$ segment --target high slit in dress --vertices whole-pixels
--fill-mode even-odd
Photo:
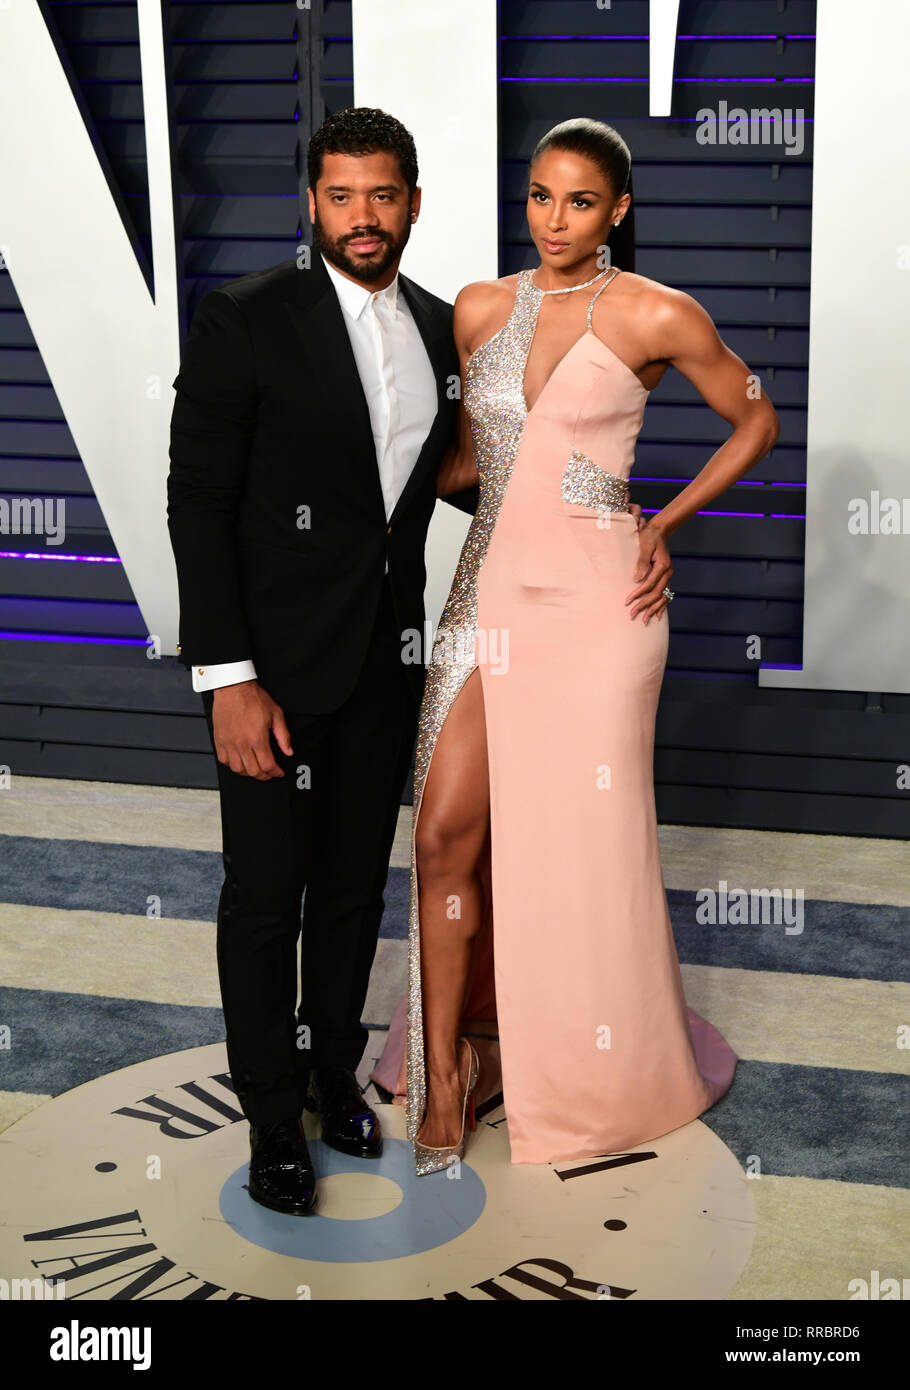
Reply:
[[[639,555],[637,521],[628,508],[628,482],[648,392],[637,376],[590,327],[594,302],[620,272],[613,268],[590,299],[586,331],[559,362],[528,412],[523,379],[544,293],[524,270],[507,324],[469,357],[463,390],[480,482],[479,499],[434,640],[417,730],[410,882],[407,996],[397,1008],[374,1079],[406,1099],[407,1136],[413,1142],[425,1114],[426,1084],[415,835],[427,773],[443,724],[471,672],[479,667],[486,724],[490,796],[489,832],[479,873],[485,907],[473,948],[460,1029],[472,1037],[481,1059],[478,1101],[502,1091],[512,1163],[542,1163],[618,1152],[659,1137],[697,1118],[731,1086],[737,1055],[717,1030],[686,1005],[661,869],[653,781],[654,727],[669,638],[668,618],[631,621],[626,603]]]

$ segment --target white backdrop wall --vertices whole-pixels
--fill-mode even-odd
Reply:
[[[818,0],[814,138],[803,668],[796,671],[761,667],[759,685],[910,694],[910,347],[910,139],[907,122],[910,4],[905,0],[879,0],[860,18],[853,0]],[[881,528],[898,511],[900,529],[886,534]]]
[[[397,0],[353,0],[354,99],[356,105],[382,108],[402,121],[414,137],[417,148],[423,201],[420,216],[402,260],[402,272],[450,303],[466,283],[498,276],[497,0],[461,0],[455,5],[440,2],[412,4]],[[436,627],[470,518],[447,504],[438,504],[430,527],[427,550],[427,618]]]

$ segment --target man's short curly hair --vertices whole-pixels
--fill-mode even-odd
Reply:
[[[418,183],[418,164],[415,144],[411,133],[395,118],[382,110],[368,107],[353,107],[341,110],[327,117],[310,139],[307,154],[307,161],[309,185],[314,191],[322,170],[323,155],[327,153],[341,153],[357,155],[388,152],[396,155],[409,190],[412,195]]]

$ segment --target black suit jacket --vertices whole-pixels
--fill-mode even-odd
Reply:
[[[261,685],[281,704],[297,712],[324,713],[344,703],[360,672],[375,619],[386,559],[399,628],[419,634],[420,663],[406,666],[417,698],[424,682],[424,545],[436,497],[436,472],[456,429],[458,359],[452,336],[452,307],[401,274],[398,281],[430,357],[437,383],[436,418],[389,522],[386,516],[369,413],[337,293],[315,247],[309,269],[299,269],[294,259],[226,283],[201,298],[183,351],[171,423],[168,524],[177,567],[180,603],[180,656],[188,667],[253,658]],[[476,487],[447,499],[467,512],[476,509]]]

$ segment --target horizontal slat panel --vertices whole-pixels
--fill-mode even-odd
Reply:
[[[672,440],[677,442],[698,440],[719,445],[729,437],[731,430],[729,424],[715,413],[703,401],[690,406],[655,402],[646,407],[645,437],[651,440]],[[805,410],[784,408],[780,410],[780,441],[783,445],[804,443],[806,438]]]
[[[44,499],[31,490],[27,498],[0,495],[0,502],[9,505],[16,502],[29,504],[27,508],[11,508],[11,523],[22,526],[21,535],[17,536],[15,532],[5,533],[8,539],[17,541],[30,534],[26,527],[34,527],[45,519],[52,525],[59,519],[58,499],[52,499],[57,505],[50,511],[43,507]],[[106,529],[102,512],[94,497],[75,496],[63,499],[63,519],[66,526],[78,530]],[[32,506],[32,502],[41,502],[43,510],[35,520],[36,508]],[[55,547],[61,550],[66,549],[67,543],[65,539],[63,544]],[[43,530],[40,537],[43,541]]]
[[[538,142],[555,123],[580,115],[589,115],[615,125],[626,140],[636,163],[698,160],[713,164],[727,164],[773,170],[773,165],[812,166],[813,127],[802,86],[787,91],[786,101],[793,109],[805,108],[807,120],[803,130],[805,146],[799,155],[787,153],[783,145],[756,144],[738,145],[729,144],[701,145],[696,140],[696,113],[705,106],[717,110],[717,104],[724,96],[731,105],[767,107],[768,87],[756,101],[737,90],[735,95],[724,88],[714,88],[691,101],[689,111],[678,108],[679,87],[675,90],[673,116],[658,121],[641,115],[647,104],[647,86],[635,84],[626,89],[585,84],[539,84],[503,83],[500,90],[501,146],[503,157],[512,160],[528,160]]]
[[[633,478],[660,477],[691,479],[708,459],[703,445],[675,441],[665,442],[640,440],[636,448],[636,462],[632,473]],[[781,446],[778,442],[773,450],[749,470],[743,481],[751,480],[792,482],[805,480],[805,448]]]
[[[649,0],[625,0],[603,9],[587,0],[522,0],[500,0],[500,32],[505,36],[556,32],[576,34],[593,33],[638,34],[649,33]],[[679,35],[708,32],[747,35],[755,33],[807,33],[815,30],[815,0],[786,0],[786,8],[782,12],[778,0],[712,0],[684,0],[680,6]]]
[[[288,80],[296,69],[296,42],[290,34],[287,38],[264,38],[258,41],[217,44],[202,42],[195,44],[176,43],[172,45],[173,72],[176,83],[194,80],[219,81],[255,81]],[[137,83],[141,80],[139,43],[83,44],[76,42],[67,46],[75,75],[82,85],[104,82]]]
[[[4,740],[102,746],[109,748],[138,748],[171,752],[211,753],[205,721],[200,712],[184,716],[171,716],[144,711],[124,712],[96,709],[79,709],[29,705],[14,705],[3,703],[0,707]]]
[[[716,602],[719,595],[726,600],[759,595],[759,602],[786,599],[801,607],[803,595],[803,575],[801,559],[792,561],[780,560],[775,561],[688,555],[679,548],[687,528],[683,528],[670,538],[669,547],[674,568],[671,586],[678,596],[709,596]],[[676,609],[679,600],[675,600],[670,622],[674,627],[679,622]]]
[[[714,557],[727,556],[741,558],[766,559],[801,559],[804,553],[804,521],[788,519],[755,519],[697,514],[669,538],[671,553]]]
[[[79,458],[71,433],[65,423],[58,423],[8,418],[1,422],[3,452],[10,455],[43,457],[50,456]]]
[[[19,307],[15,297],[10,276],[0,273],[0,284],[5,297],[8,296],[11,302],[15,301],[15,307],[6,308],[0,314],[0,346],[8,348],[35,347],[34,339],[24,315]]]
[[[292,120],[297,99],[297,83],[291,75],[269,82],[196,82],[176,85],[173,92],[173,110],[178,121]],[[127,121],[141,124],[144,118],[141,85],[134,83],[97,83],[91,95],[91,111],[101,124],[115,121]]]
[[[180,40],[234,41],[244,39],[258,40],[263,33],[291,35],[302,13],[291,5],[260,0],[256,3],[181,4],[173,3],[168,5],[171,35]],[[71,42],[106,43],[138,41],[138,29],[135,3],[101,3],[97,0],[75,4],[68,0],[50,0],[50,10],[61,33]]]
[[[636,203],[695,205],[703,204],[770,205],[807,205],[811,203],[812,177],[811,166],[791,159],[780,163],[776,177],[772,163],[746,165],[706,162],[704,149],[700,149],[697,161],[693,149],[689,160],[647,162],[638,158],[635,150],[634,180]],[[528,161],[507,159],[502,165],[502,198],[508,202],[526,200],[528,188]]]
[[[717,110],[722,98],[732,107],[761,111],[776,105],[805,113],[799,152],[786,156],[782,130],[777,144],[719,144],[710,146],[711,157],[725,155],[737,162],[768,162],[770,149],[776,149],[782,159],[811,161],[814,93],[811,84],[766,85],[758,82],[681,82],[677,77],[673,90],[673,120],[678,140],[688,141],[684,157],[693,158],[702,147],[696,143],[696,128],[705,109]],[[640,113],[648,98],[648,80],[644,78],[627,82],[551,80],[528,82],[501,79],[501,98],[509,124],[525,118],[554,123],[583,113],[618,125],[637,157],[648,157],[625,131],[626,124],[635,121],[640,131]],[[510,142],[505,149],[511,158],[520,152]],[[648,138],[657,145],[661,138],[654,133]]]
[[[651,207],[646,203],[639,203],[636,186],[636,241],[639,246],[659,247],[663,246],[726,247],[735,243],[738,248],[761,247],[766,253],[769,246],[780,248],[808,248],[811,244],[811,211],[807,208],[782,208],[776,218],[768,207],[727,207],[695,206]],[[506,240],[513,242],[529,241],[525,203],[510,203],[503,207],[502,232]]]
[[[116,550],[107,528],[103,530],[89,531],[67,526],[65,546],[59,548],[67,554],[87,555],[116,556]],[[12,534],[4,534],[2,550],[14,552],[30,552],[35,548],[29,537]]]
[[[190,673],[172,656],[151,661],[142,646],[43,644],[0,640],[0,703],[50,705],[64,707],[187,715],[202,713],[201,697],[192,691]]]
[[[657,740],[662,749],[760,754],[811,761],[816,757],[832,758],[835,748],[838,761],[845,766],[857,760],[890,764],[893,773],[891,792],[897,796],[896,764],[902,760],[901,750],[910,734],[910,697],[886,697],[886,714],[874,715],[863,712],[864,696],[850,692],[847,705],[832,692],[797,692],[812,699],[799,702],[786,698],[798,693],[751,687],[740,688],[741,702],[734,700],[734,686],[711,687],[709,682],[668,676],[665,680],[657,717]],[[686,698],[690,688],[699,692],[699,699]],[[719,718],[722,703],[730,718]],[[824,710],[824,719],[818,717],[819,707]]]
[[[636,269],[639,274],[676,287],[750,285],[754,287],[801,286],[809,285],[810,251],[784,248],[774,257],[760,248],[670,246],[654,249],[639,243],[636,254]],[[503,245],[504,275],[539,265],[539,259],[529,239],[507,243]]]
[[[10,766],[14,775],[144,784],[160,786],[177,786],[215,789],[217,783],[215,762],[211,753],[163,753],[157,750],[27,742],[18,743],[0,738],[0,762]]]
[[[49,560],[21,560],[0,558],[0,588],[5,595],[13,597],[53,598],[64,593],[68,599],[111,601],[133,603],[132,594],[122,565],[57,559]],[[21,543],[22,537],[10,538],[0,533],[0,550],[8,551],[10,547],[5,543],[11,538]],[[45,553],[52,553],[49,547]]]
[[[0,456],[0,492],[19,496],[36,494],[93,496],[93,491],[81,459],[61,460],[42,458],[21,458]]]
[[[693,673],[728,672],[754,676],[756,663],[747,657],[743,637],[688,630],[675,630],[671,623],[669,649],[667,663],[669,668]],[[763,637],[763,659],[771,665],[799,665],[801,658],[801,637],[769,634]]]
[[[789,792],[858,797],[890,798],[910,819],[910,798],[896,789],[895,762],[865,761],[855,758],[848,761],[826,756],[775,756],[768,753],[746,754],[723,751],[710,752],[660,748],[655,753],[655,781],[665,784],[684,784],[696,788],[771,790],[786,786]]]
[[[703,597],[693,597],[688,594],[684,583],[685,571],[674,563],[674,572],[670,584],[676,596],[672,603],[671,624],[671,638],[679,640],[695,634],[709,641],[715,637],[728,648],[727,637],[734,637],[741,650],[737,663],[729,669],[756,671],[759,664],[747,650],[750,639],[756,634],[763,642],[780,637],[800,639],[802,631],[802,612],[800,602],[774,600],[769,596],[735,596],[725,592]]]
[[[501,77],[530,82],[565,77],[577,80],[648,80],[650,49],[648,37],[622,38],[606,24],[589,28],[589,36],[532,38],[515,36],[501,42]],[[814,43],[810,40],[790,39],[778,53],[775,39],[754,38],[750,39],[704,39],[677,44],[676,80],[730,78],[737,87],[754,79],[761,81],[772,68],[781,80],[810,76],[814,68]]]
[[[19,349],[0,348],[0,381],[7,386],[14,383],[31,384],[47,384],[49,380],[37,347],[24,347]]]
[[[681,784],[670,785],[658,784],[655,789],[658,819],[663,823],[757,829],[812,834],[896,838],[905,838],[908,812],[906,805],[886,798],[851,796],[836,797],[826,792],[791,792],[786,787],[773,790],[702,788]]]
[[[137,607],[134,602],[118,602],[102,603],[58,597],[49,599],[7,596],[0,597],[0,629],[11,631],[85,634],[130,637],[144,637],[146,630]]]

